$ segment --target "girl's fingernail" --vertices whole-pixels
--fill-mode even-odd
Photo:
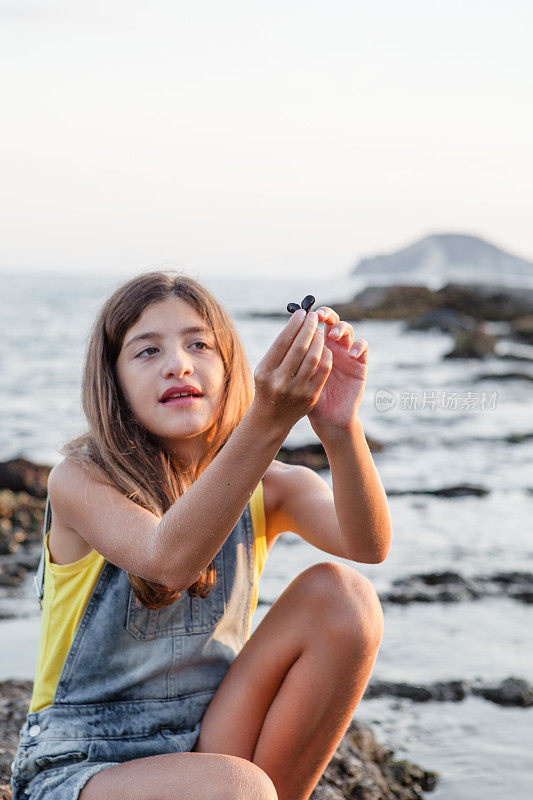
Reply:
[[[339,328],[335,327],[330,331],[330,335],[332,336],[336,336],[339,335],[340,331]]]
[[[301,308],[294,313],[294,314],[299,320],[303,320],[305,319],[307,315],[305,310]]]

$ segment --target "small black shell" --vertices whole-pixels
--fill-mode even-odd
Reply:
[[[292,302],[287,305],[287,311],[292,314],[293,313],[302,307],[298,304]]]
[[[301,302],[301,307],[308,313],[315,302],[315,297],[311,295],[308,295],[304,297],[304,298]]]

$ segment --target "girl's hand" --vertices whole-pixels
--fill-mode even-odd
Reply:
[[[320,307],[317,311],[320,321],[325,323],[325,346],[332,351],[333,365],[317,402],[307,415],[317,435],[328,430],[339,430],[351,428],[358,418],[358,413],[366,382],[368,353],[368,343],[365,339],[354,340],[354,330],[350,324],[340,320],[339,315],[329,307]]]
[[[294,313],[254,371],[255,395],[253,404],[272,426],[282,426],[288,430],[313,407],[319,398],[332,367],[333,358],[332,351],[325,346],[324,337],[318,327],[318,315],[314,312],[306,313],[301,309]]]

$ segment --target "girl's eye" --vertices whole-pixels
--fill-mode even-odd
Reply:
[[[140,352],[137,356],[138,357],[149,350],[154,350],[158,349],[152,346],[149,346]]]
[[[201,345],[200,350],[209,349],[209,344],[203,341],[198,341],[193,343],[196,345]],[[150,350],[157,350],[157,348],[152,346],[150,346],[139,352],[138,356],[137,354],[137,357],[141,356],[145,353],[146,353]]]

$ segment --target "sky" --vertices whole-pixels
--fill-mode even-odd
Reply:
[[[533,60],[531,44],[533,5],[530,0],[322,0],[194,0],[0,0],[0,271],[127,274],[150,268],[181,268],[213,276],[342,276],[363,257],[394,251],[431,232],[474,233],[521,257],[533,259]]]

